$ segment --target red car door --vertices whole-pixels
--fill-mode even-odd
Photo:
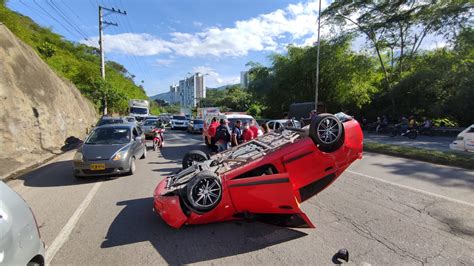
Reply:
[[[279,174],[263,175],[251,177],[240,178],[229,180],[227,186],[229,190],[234,208],[238,212],[243,214],[248,213],[262,216],[268,222],[275,223],[283,226],[296,227],[306,227],[313,228],[314,226],[309,220],[307,216],[300,209],[288,173],[277,173]]]

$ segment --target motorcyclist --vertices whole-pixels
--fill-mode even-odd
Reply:
[[[412,114],[409,118],[408,124],[408,128],[409,130],[413,130],[416,126],[416,122],[414,117]]]

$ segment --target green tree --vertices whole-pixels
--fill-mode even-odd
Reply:
[[[308,102],[314,99],[316,63],[317,47],[302,47],[288,46],[286,55],[275,54],[270,57],[272,63],[271,67],[265,67],[251,62],[249,90],[253,99],[267,107],[261,112],[268,117],[282,117],[283,113],[288,111],[290,104],[298,102]],[[372,95],[376,93],[380,77],[376,72],[373,59],[364,55],[357,54],[350,50],[351,36],[345,35],[328,41],[321,41],[321,50],[325,52],[321,54],[320,62],[321,76],[319,94],[320,101],[325,103],[330,111],[350,110],[354,111],[371,102]]]
[[[472,3],[468,0],[434,0],[365,1],[335,0],[323,13],[323,17],[338,25],[350,27],[351,31],[365,36],[376,53],[384,78],[386,86],[391,97],[392,107],[395,111],[395,101],[393,87],[403,76],[403,72],[410,69],[409,62],[416,54],[427,35],[443,35],[448,38],[456,35],[460,29],[470,24],[470,15],[472,11]],[[384,52],[388,53],[384,57]]]

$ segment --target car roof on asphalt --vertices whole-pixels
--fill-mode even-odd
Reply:
[[[132,128],[136,126],[133,124],[126,123],[128,124],[122,123],[118,123],[116,124],[107,124],[100,126],[96,127],[99,128],[122,128],[126,127],[127,128]]]
[[[105,116],[100,119],[102,120],[122,120],[125,118],[121,117],[115,117]]]

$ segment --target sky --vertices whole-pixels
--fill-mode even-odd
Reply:
[[[269,64],[268,56],[274,53],[283,53],[287,44],[300,45],[310,45],[316,41],[318,10],[318,1],[311,0],[84,0],[8,0],[8,7],[30,17],[40,25],[48,27],[68,40],[98,47],[98,6],[126,10],[126,16],[104,10],[104,21],[118,23],[118,26],[107,26],[104,30],[104,44],[106,59],[115,61],[125,66],[129,72],[136,76],[135,83],[143,85],[149,96],[169,91],[171,85],[195,72],[206,74],[206,86],[211,88],[240,82],[240,72],[249,69],[245,65],[250,61],[259,62],[265,65]],[[322,0],[322,10],[326,7],[331,0]],[[353,45],[358,46],[363,44],[363,39],[357,39]],[[322,35],[326,34],[328,29],[322,29]]]

